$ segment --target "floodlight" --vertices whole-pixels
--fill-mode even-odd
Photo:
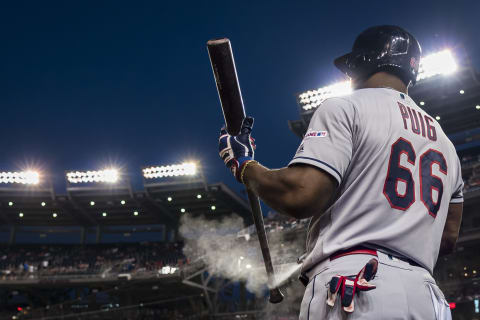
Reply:
[[[440,116],[436,116],[435,118],[437,121],[441,119],[441,117]]]
[[[9,202],[8,203],[9,206],[13,206],[14,203],[11,201]],[[479,108],[476,109],[480,109],[480,108],[480,106],[476,106],[479,107]]]
[[[43,207],[47,204],[45,202],[41,202],[41,206]]]
[[[163,267],[158,271],[161,275],[162,274],[166,275],[175,273],[178,268],[174,267],[166,266]]]
[[[19,172],[0,172],[0,183],[4,183],[6,184],[10,183],[14,183],[30,185],[35,185],[39,183],[40,181],[40,176],[38,172],[36,171],[23,171]]]
[[[172,201],[172,197],[168,197],[167,200],[167,201],[171,202]]]
[[[423,106],[425,105],[425,102],[424,101],[420,101],[420,105]]]
[[[90,201],[90,205],[93,206],[95,205],[95,202],[94,201]]]
[[[122,200],[120,201],[121,205],[125,205],[126,203],[126,201],[124,200]]]
[[[464,90],[460,90],[459,92],[460,94],[464,94],[466,92]]]
[[[417,81],[418,81],[438,75],[447,75],[451,74],[457,70],[457,65],[453,56],[450,50],[447,49],[442,51],[428,55],[424,57],[420,60],[419,71],[417,77]]]
[[[476,109],[479,110],[480,110],[480,105],[476,105]]]
[[[216,210],[216,206],[212,205],[211,208],[212,211]]]
[[[202,197],[202,195],[201,194],[197,194],[197,199],[201,199]]]
[[[21,212],[19,214],[20,219],[21,218],[25,215]]]
[[[183,208],[182,208],[179,210],[183,213],[185,213],[186,210]]]
[[[143,176],[147,179],[163,178],[183,176],[192,176],[196,175],[197,171],[197,164],[193,162],[186,162],[181,164],[176,164],[164,166],[158,166],[145,168],[141,171],[143,171]]]
[[[69,172],[66,174],[68,182],[71,183],[115,183],[119,180],[120,174],[118,169],[114,168],[104,169],[106,170],[92,171],[87,171],[83,172],[79,171]]]
[[[106,211],[105,213],[104,211],[102,214],[103,217],[106,217],[107,215]]]
[[[134,211],[133,214],[136,216],[138,216],[139,212],[138,214],[138,211]]]
[[[53,213],[52,215],[54,219],[55,218],[57,217],[57,213]]]
[[[352,92],[351,84],[350,81],[342,81],[326,87],[320,88],[316,90],[310,90],[299,95],[299,101],[302,106],[303,110],[309,110],[318,107],[322,102],[328,98],[342,96],[346,95]]]

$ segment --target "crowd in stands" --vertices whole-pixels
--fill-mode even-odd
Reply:
[[[165,266],[180,266],[186,262],[186,258],[182,253],[182,243],[137,243],[135,244],[107,244],[83,245],[20,245],[0,247],[0,279],[13,279],[26,276],[32,277],[58,275],[105,275],[123,273],[131,273],[160,270]]]

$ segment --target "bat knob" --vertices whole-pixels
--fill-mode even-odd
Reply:
[[[282,292],[277,288],[273,288],[275,289],[271,289],[270,292],[269,302],[273,304],[275,304],[279,303],[283,300],[284,296]]]
[[[245,117],[242,123],[241,129],[241,133],[249,133],[252,131],[254,120],[252,117],[246,116],[248,117]]]

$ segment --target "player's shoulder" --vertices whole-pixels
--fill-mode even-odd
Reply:
[[[382,100],[392,98],[392,95],[401,94],[401,93],[394,90],[390,90],[386,88],[365,88],[355,90],[350,93],[344,95],[331,97],[324,100],[318,109],[316,113],[328,113],[329,111],[334,112],[342,109],[349,113],[354,114],[360,112],[367,112],[371,111],[372,102],[377,101],[380,105]],[[402,97],[398,96],[399,100]],[[406,95],[402,98],[405,99]]]
[[[331,113],[338,113],[341,109],[345,112],[350,113],[354,112],[354,106],[352,102],[343,96],[333,96],[335,97],[330,97],[324,100],[317,109],[314,114],[318,116]]]
[[[342,96],[344,99],[357,106],[362,104],[367,101],[371,102],[372,99],[383,98],[390,98],[394,95],[398,95],[398,98],[401,98],[402,93],[392,89],[386,88],[361,88],[363,89],[358,89],[351,92],[350,94]],[[403,93],[403,100],[406,96]]]

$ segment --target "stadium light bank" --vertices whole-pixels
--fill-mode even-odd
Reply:
[[[198,172],[198,165],[194,162],[186,162],[181,164],[175,164],[163,166],[155,166],[149,167],[142,169],[143,175],[145,179],[154,179],[175,177],[188,176],[195,176]]]
[[[73,184],[82,183],[106,183],[113,184],[119,181],[120,175],[120,171],[115,168],[109,168],[104,170],[92,171],[74,171],[66,173],[66,177],[68,182]]]
[[[37,185],[39,184],[40,180],[40,176],[39,172],[35,171],[23,171],[19,172],[0,172],[0,183],[11,184]]]
[[[458,67],[452,53],[449,49],[446,49],[426,56],[421,59],[417,79],[419,81],[439,75],[449,75],[455,72],[458,68]],[[298,101],[303,110],[306,111],[317,108],[323,101],[329,98],[343,96],[352,92],[350,81],[343,81],[314,90],[309,90],[298,95]]]

